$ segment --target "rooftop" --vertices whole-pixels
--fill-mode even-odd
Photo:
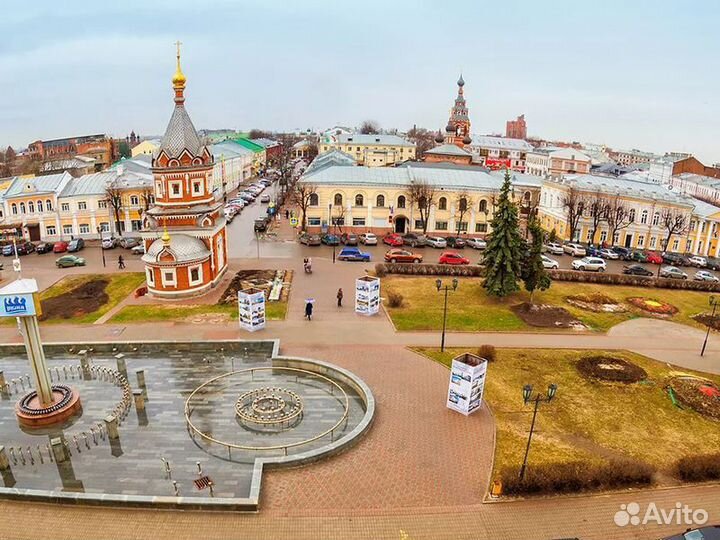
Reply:
[[[335,137],[338,143],[343,144],[355,143],[361,145],[372,145],[397,146],[414,147],[415,145],[399,136],[395,135],[375,134],[365,134],[353,133],[351,134],[340,134]]]
[[[658,200],[683,206],[692,206],[688,199],[660,184],[629,179],[621,177],[617,178],[604,176],[582,175],[567,175],[562,179],[549,179],[545,182],[549,182],[574,186],[581,191],[588,192],[598,192],[613,195],[617,194],[627,197]]]
[[[496,136],[489,136],[472,134],[472,140],[471,147],[494,148],[508,150],[529,151],[533,149],[532,145],[526,141],[521,139],[508,138]]]
[[[468,157],[472,157],[472,154],[456,145],[452,144],[443,144],[432,149],[424,152],[425,154],[440,155],[459,156]]]
[[[304,174],[307,175],[331,166],[354,166],[358,163],[351,155],[336,149],[332,149],[319,155],[310,163],[310,164],[306,169]]]
[[[170,158],[178,158],[186,148],[193,156],[199,156],[202,152],[203,144],[194,126],[184,105],[182,104],[176,104],[161,143],[160,147],[158,151],[165,151]]]
[[[281,144],[277,141],[266,138],[257,138],[255,139],[250,139],[252,143],[253,142],[265,148],[269,148],[277,146]]]
[[[63,187],[66,182],[73,178],[66,172],[61,173],[28,178],[16,177],[11,185],[5,193],[5,199],[20,196],[26,196],[35,193],[54,193]]]
[[[241,137],[234,139],[232,139],[232,143],[233,142],[244,147],[249,150],[255,153],[260,153],[265,151],[265,147],[254,142],[248,139]]]

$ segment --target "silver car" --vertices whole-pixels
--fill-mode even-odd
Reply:
[[[467,245],[475,249],[482,250],[486,249],[487,245],[486,241],[482,239],[478,238],[470,238],[466,240]]]
[[[559,268],[559,264],[557,260],[552,259],[544,255],[541,255],[542,264],[544,268],[549,269],[557,269]]]
[[[700,270],[694,274],[694,279],[700,281],[719,282],[720,280],[719,278],[708,271],[704,270]]]
[[[585,247],[580,244],[574,243],[566,243],[563,248],[565,253],[569,254],[575,257],[586,257],[586,251]]]
[[[681,279],[686,280],[689,276],[678,268],[673,266],[665,266],[660,269],[660,277],[675,279]]]
[[[564,254],[564,250],[562,245],[557,243],[551,243],[553,242],[546,244],[545,248],[548,253],[555,255],[562,255]]]
[[[438,237],[428,236],[426,239],[426,244],[435,248],[447,248],[447,242],[444,238]]]
[[[377,245],[377,237],[374,233],[368,232],[369,233],[364,233],[360,235],[359,236],[359,240],[362,244],[367,245]]]

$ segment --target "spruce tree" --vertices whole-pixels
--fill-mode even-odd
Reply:
[[[529,219],[528,228],[531,238],[529,246],[528,256],[523,260],[522,271],[522,278],[524,282],[525,288],[530,294],[530,304],[533,304],[533,295],[536,290],[547,290],[551,285],[551,280],[542,262],[543,238],[544,232],[537,218],[533,217]]]
[[[484,258],[486,275],[483,285],[489,295],[499,297],[504,297],[519,290],[518,281],[521,275],[522,241],[518,221],[518,207],[510,200],[511,184],[510,172],[506,169],[504,181],[500,192],[499,199],[495,207],[491,224],[492,230],[488,240]]]

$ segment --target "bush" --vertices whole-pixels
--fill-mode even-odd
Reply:
[[[675,473],[676,477],[686,482],[694,482],[720,479],[720,453],[703,454],[685,457],[678,460],[675,466]]]
[[[548,270],[548,273],[553,280],[562,281],[617,285],[661,288],[700,291],[713,292],[720,292],[720,283],[700,281],[649,277],[620,274],[593,272],[586,272],[571,270]]]
[[[383,277],[388,274],[430,276],[446,276],[469,277],[482,277],[484,274],[484,269],[477,265],[465,265],[459,266],[435,264],[397,263],[380,263],[375,266],[376,276]]]
[[[603,464],[592,464],[584,462],[577,462],[555,463],[530,466],[527,470],[523,481],[519,480],[517,468],[506,469],[501,473],[504,493],[508,495],[522,495],[568,493],[595,490],[601,490],[650,485],[653,480],[654,468],[647,464],[628,460],[614,460]]]
[[[494,362],[496,359],[496,350],[494,346],[486,344],[480,346],[477,351],[477,355],[485,359],[489,362]]]
[[[398,308],[402,306],[404,298],[400,293],[392,292],[392,291],[387,294],[389,307]]]
[[[376,264],[375,267],[375,273],[377,277],[381,278],[385,277],[387,273],[384,264]]]

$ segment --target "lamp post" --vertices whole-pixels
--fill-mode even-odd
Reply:
[[[258,230],[255,230],[256,243],[257,249],[257,257],[259,260],[260,256],[260,234]]]
[[[328,236],[331,230],[330,227],[334,225],[334,221],[332,217],[332,211],[333,203],[328,203]],[[333,264],[335,264],[336,258],[336,247],[333,241],[332,246],[333,251],[332,258]],[[335,231],[335,228],[332,230]]]
[[[102,244],[102,232],[101,227],[97,226],[97,233],[98,233],[101,244],[100,243],[101,250],[103,267],[106,267],[106,261],[104,251]]]
[[[441,352],[444,352],[445,341],[446,325],[447,313],[448,297],[448,293],[451,289],[453,291],[457,290],[458,284],[458,279],[454,278],[452,281],[452,286],[444,285],[444,287],[441,279],[436,279],[436,287],[438,292],[444,291],[444,302],[443,321],[441,343]]]
[[[523,396],[524,404],[526,405],[532,401],[534,401],[534,408],[531,426],[523,462],[520,472],[519,477],[521,481],[523,480],[527,466],[527,462],[537,414],[540,402],[549,402],[554,398],[557,391],[557,385],[553,383],[548,386],[546,395],[542,395],[541,393],[536,393],[534,397],[532,394],[533,390],[533,386],[527,383],[523,388]]]
[[[705,336],[701,351],[701,356],[705,356],[704,355],[709,337],[711,326],[714,320],[716,308],[720,302],[719,298],[713,295],[709,295],[709,304],[712,308],[711,320],[707,326],[706,336]]]

